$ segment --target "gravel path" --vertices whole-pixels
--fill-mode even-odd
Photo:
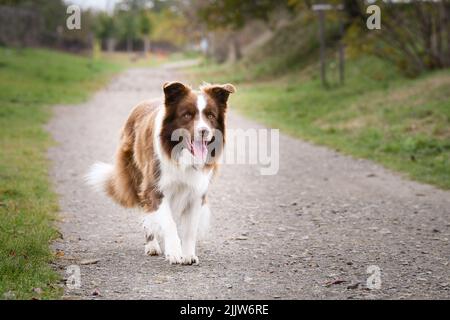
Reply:
[[[282,135],[280,139],[280,170],[276,176],[260,176],[258,166],[226,165],[211,189],[209,199],[214,218],[210,238],[199,244],[200,266],[171,266],[161,257],[144,256],[144,237],[140,226],[141,212],[124,210],[113,204],[104,196],[93,192],[83,184],[83,176],[94,161],[111,162],[117,145],[119,132],[132,106],[142,100],[159,95],[164,81],[177,79],[175,70],[167,66],[155,69],[132,69],[116,78],[110,85],[82,105],[57,107],[49,129],[59,145],[48,152],[53,164],[52,175],[60,200],[61,209],[59,227],[64,239],[56,241],[54,247],[62,256],[55,264],[63,275],[68,265],[77,264],[81,269],[81,289],[65,290],[65,298],[92,299],[283,299],[438,298],[450,298],[450,194],[430,186],[409,181],[370,162],[347,157],[330,150]],[[370,290],[366,287],[367,267],[376,264],[381,270],[381,290]],[[260,128],[257,124],[244,119],[231,112],[228,127],[241,128]]]

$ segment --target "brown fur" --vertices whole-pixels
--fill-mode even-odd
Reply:
[[[135,107],[131,113],[122,131],[120,144],[116,156],[116,162],[114,174],[107,184],[107,191],[110,196],[123,206],[130,207],[141,206],[147,211],[153,211],[157,209],[163,196],[156,188],[159,175],[159,162],[156,158],[153,147],[153,125],[160,103],[156,101],[142,103]]]
[[[116,156],[116,162],[113,174],[106,183],[106,191],[113,199],[121,205],[129,208],[139,206],[148,212],[155,211],[160,205],[163,195],[157,188],[160,174],[160,164],[154,149],[154,129],[156,116],[161,107],[165,108],[165,116],[163,120],[160,136],[162,147],[167,156],[171,157],[172,149],[180,142],[171,140],[172,133],[175,129],[184,128],[194,137],[194,121],[199,118],[197,106],[197,96],[190,88],[178,82],[173,82],[164,85],[165,101],[156,100],[141,103],[133,109],[122,131],[120,143]],[[211,127],[221,131],[225,143],[225,119],[228,95],[234,92],[234,86],[228,85],[206,85],[201,88],[207,100],[207,104],[203,112]],[[205,166],[205,170],[213,169],[215,174],[219,165],[213,161]],[[215,160],[221,151],[222,153],[222,148],[216,149]],[[202,198],[202,203],[206,203],[206,194]]]
[[[198,120],[199,116],[197,106],[197,95],[189,88],[178,82],[167,83],[164,87],[165,93],[166,118],[164,119],[161,133],[163,149],[167,156],[170,157],[173,149],[179,142],[177,141],[171,141],[171,137],[173,130],[181,128],[187,130],[192,138],[194,135],[194,122]],[[218,164],[214,160],[217,159],[221,152],[225,143],[225,127],[227,104],[229,94],[235,92],[235,88],[231,84],[217,85],[207,84],[200,88],[206,99],[206,106],[203,112],[205,119],[211,127],[221,132],[223,141],[219,146],[216,144],[213,154],[214,159],[209,159],[204,168],[206,170],[213,169],[215,173],[218,168]],[[191,115],[185,119],[184,115]],[[208,147],[211,147],[211,142]]]
[[[223,147],[225,144],[226,132],[226,128],[225,124],[226,120],[227,103],[229,95],[235,92],[235,87],[229,84],[221,85],[216,85],[208,84],[201,87],[201,89],[205,95],[207,99],[207,105],[204,111],[205,115],[211,114],[215,115],[214,116],[213,120],[206,119],[210,122],[211,126],[214,127],[222,132],[222,138],[223,140],[221,146]],[[215,175],[216,175],[219,167],[217,163],[208,161],[204,169],[213,169]],[[217,157],[221,154],[224,148],[215,148],[215,153],[211,156]]]

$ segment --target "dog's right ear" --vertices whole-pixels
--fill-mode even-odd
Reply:
[[[165,100],[166,104],[171,104],[175,103],[181,99],[183,97],[188,94],[190,89],[186,86],[180,82],[166,82],[163,86],[163,88],[165,96]]]

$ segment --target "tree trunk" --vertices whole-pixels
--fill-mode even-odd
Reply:
[[[127,48],[127,52],[130,53],[133,51],[133,39],[131,37],[127,37],[127,42],[126,44]]]
[[[151,44],[150,40],[148,36],[147,36],[145,37],[144,38],[144,55],[145,55],[150,52],[151,48]]]
[[[109,52],[110,53],[115,51],[115,39],[113,38],[107,38],[106,41],[107,52]]]
[[[442,2],[441,7],[442,21],[441,19],[442,26],[441,24],[442,36],[441,41],[443,42],[442,46],[442,50],[441,54],[444,68],[445,67],[450,67],[450,4],[448,3]]]
[[[229,38],[228,45],[226,48],[225,59],[223,60],[232,63],[239,61],[242,58],[241,47],[236,35],[237,34],[232,34]]]

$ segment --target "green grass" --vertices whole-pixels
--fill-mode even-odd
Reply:
[[[317,65],[311,65],[303,71],[294,72],[269,80],[265,79],[248,81],[239,75],[252,73],[256,66],[249,70],[239,70],[237,76],[233,67],[225,67],[215,66],[208,72],[208,65],[191,70],[197,80],[207,80],[211,82],[220,82],[239,81],[238,92],[231,99],[232,106],[247,116],[273,127],[279,128],[294,136],[331,147],[348,154],[377,161],[387,167],[404,173],[411,178],[438,186],[444,189],[450,189],[450,71],[446,70],[428,74],[413,80],[402,77],[392,65],[373,57],[364,57],[347,62],[345,86],[334,85],[329,89],[324,89],[317,77],[319,71]],[[331,71],[330,78],[336,80],[336,71]]]
[[[62,103],[76,103],[86,99],[91,92],[101,87],[115,73],[122,68],[116,64],[46,50],[26,49],[20,50],[0,48],[0,299],[6,298],[27,299],[35,298],[44,299],[58,298],[62,291],[57,285],[58,275],[48,264],[54,257],[48,245],[58,235],[54,225],[57,209],[57,199],[52,189],[48,176],[49,164],[46,157],[46,150],[53,142],[43,127],[51,115],[50,105]],[[43,293],[35,292],[34,288],[40,288]]]

